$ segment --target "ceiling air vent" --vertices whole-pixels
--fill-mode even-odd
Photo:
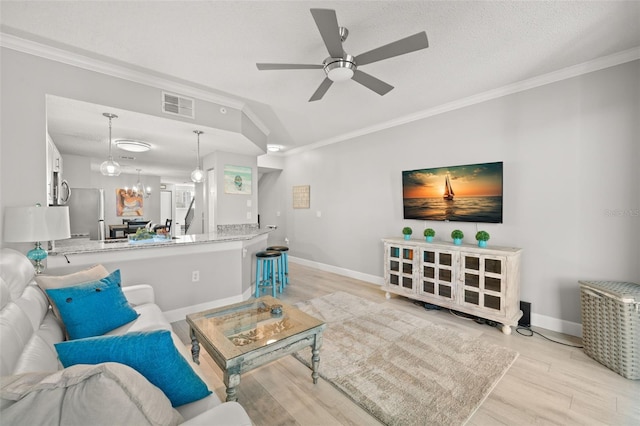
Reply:
[[[190,118],[194,118],[194,99],[184,97],[184,96],[163,92],[162,108],[163,112],[170,114],[177,115]]]

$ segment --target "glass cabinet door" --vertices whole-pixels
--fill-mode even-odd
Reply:
[[[506,258],[498,256],[480,255],[469,253],[462,254],[463,286],[463,303],[469,305],[494,310],[498,312],[503,312],[505,308],[504,303],[505,292],[504,291]]]
[[[420,286],[418,290],[419,294],[423,294],[449,300],[454,300],[454,253],[442,250],[425,248],[420,248]]]
[[[407,247],[392,245],[386,245],[387,266],[387,281],[385,284],[392,288],[401,289],[405,292],[411,293],[415,293],[414,278],[414,257],[415,249],[412,247]]]

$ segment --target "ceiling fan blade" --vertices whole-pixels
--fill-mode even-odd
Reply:
[[[353,75],[352,79],[364,86],[377,93],[382,96],[391,91],[394,87],[370,75],[359,70],[356,70]]]
[[[369,51],[357,56],[355,60],[358,66],[364,65],[404,54],[427,48],[429,44],[426,33],[424,31],[413,35],[377,48]]]
[[[315,21],[329,54],[333,58],[342,58],[344,54],[340,33],[335,10],[327,9],[311,9],[311,13]]]
[[[321,84],[309,100],[309,102],[320,100],[332,85],[333,81],[331,80],[327,77],[328,78],[325,78]]]
[[[299,69],[322,69],[323,65],[298,64],[287,64],[265,63],[256,63],[258,70],[276,70]]]

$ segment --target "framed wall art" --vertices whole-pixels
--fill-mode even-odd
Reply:
[[[144,213],[143,197],[139,194],[130,188],[116,188],[116,213],[118,217],[141,217]]]
[[[250,195],[252,192],[252,168],[244,166],[224,165],[224,183],[225,193],[230,194],[237,194]]]
[[[293,186],[293,209],[310,209],[310,185],[302,185],[300,186]]]

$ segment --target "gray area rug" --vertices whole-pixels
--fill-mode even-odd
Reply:
[[[332,294],[296,304],[300,309],[326,322],[328,327],[323,334],[323,345],[320,352],[320,375],[383,423],[390,425],[463,425],[473,414],[518,357],[518,353],[507,348],[487,343],[477,338],[456,332],[391,307],[387,304],[373,302],[340,291]],[[310,350],[306,349],[295,354],[296,358],[309,366]]]

